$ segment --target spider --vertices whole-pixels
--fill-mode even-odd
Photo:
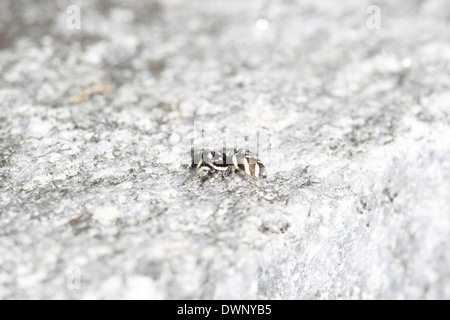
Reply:
[[[209,182],[211,183],[219,176],[227,176],[231,174],[231,179],[230,188],[233,181],[234,177],[236,171],[252,178],[265,178],[265,168],[261,161],[247,149],[225,149],[221,152],[207,149],[195,153],[193,148],[191,154],[192,159],[191,168],[196,170],[196,176],[189,180],[193,180],[197,178],[211,177]]]

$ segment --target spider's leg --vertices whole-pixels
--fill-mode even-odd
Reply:
[[[202,158],[197,165],[196,167],[197,171],[200,169],[203,162]]]
[[[204,167],[199,168],[197,172],[201,179],[201,184],[203,187],[203,184],[211,179],[211,175],[214,175],[216,171],[208,166],[204,166]]]
[[[190,183],[200,178],[200,176],[196,173],[197,174],[192,174],[190,178],[189,176],[182,184],[183,185]]]
[[[230,192],[231,191],[233,190],[234,179],[235,177],[236,168],[233,166],[228,167],[230,168],[231,176],[228,188]]]
[[[256,179],[254,182],[255,184],[260,190],[265,191],[265,190],[261,185],[259,181],[259,180]]]
[[[228,176],[232,171],[234,167],[231,165],[229,166],[228,166],[224,172],[223,176],[224,174],[224,176]]]
[[[208,171],[210,169],[207,167],[201,167],[197,166],[196,171],[194,174],[190,174],[193,176],[187,178],[182,184],[183,185],[190,183],[200,178],[201,178],[202,175],[204,171]]]
[[[215,172],[209,180],[208,179],[208,184],[212,184],[221,173],[222,172],[219,171]]]
[[[229,168],[228,168],[224,171],[222,171],[222,176],[221,174],[222,180],[223,181],[225,177],[229,174]]]
[[[192,177],[186,179],[182,184],[183,185],[184,185],[191,182],[201,178],[203,178],[208,175],[211,170],[211,168],[207,166],[201,166],[201,161],[198,166],[197,164],[196,171],[196,173],[192,175]]]
[[[248,181],[249,184],[252,183],[259,189],[263,191],[265,191],[265,190],[261,185],[259,179],[255,177],[251,177],[248,179],[244,179],[247,180],[251,179],[250,180],[252,181]]]
[[[201,177],[207,176],[211,170],[211,168],[207,166],[201,166],[203,167],[198,167],[196,171],[197,175]]]

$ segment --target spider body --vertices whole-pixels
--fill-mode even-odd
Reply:
[[[221,152],[205,149],[195,153],[192,148],[191,155],[192,159],[191,168],[196,170],[196,177],[211,177],[211,182],[215,180],[219,175],[223,177],[231,174],[232,182],[235,174],[237,172],[252,178],[256,178],[265,177],[265,168],[261,161],[247,149],[225,149]]]

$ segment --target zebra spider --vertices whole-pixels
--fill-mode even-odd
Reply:
[[[232,182],[236,171],[252,178],[265,177],[265,168],[261,161],[247,149],[231,149],[227,151],[225,148],[222,152],[206,149],[195,153],[193,148],[191,152],[192,161],[191,168],[196,169],[197,177],[202,177],[211,176],[211,183],[219,176],[223,177],[231,174]]]

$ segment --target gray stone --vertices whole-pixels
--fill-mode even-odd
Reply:
[[[373,17],[365,1],[158,1],[25,1],[0,1],[0,299],[108,299],[112,298],[193,299],[450,299],[450,123],[449,102],[450,26],[448,1],[376,1],[381,13],[380,28],[371,29],[366,22]],[[182,183],[190,177],[190,149],[195,123],[204,125],[206,145],[220,148],[226,131],[243,144],[247,135],[253,150],[256,133],[260,133],[260,158],[267,168],[268,177],[258,182],[238,175],[229,191],[229,179]],[[67,29],[68,5],[80,6],[81,29]]]

